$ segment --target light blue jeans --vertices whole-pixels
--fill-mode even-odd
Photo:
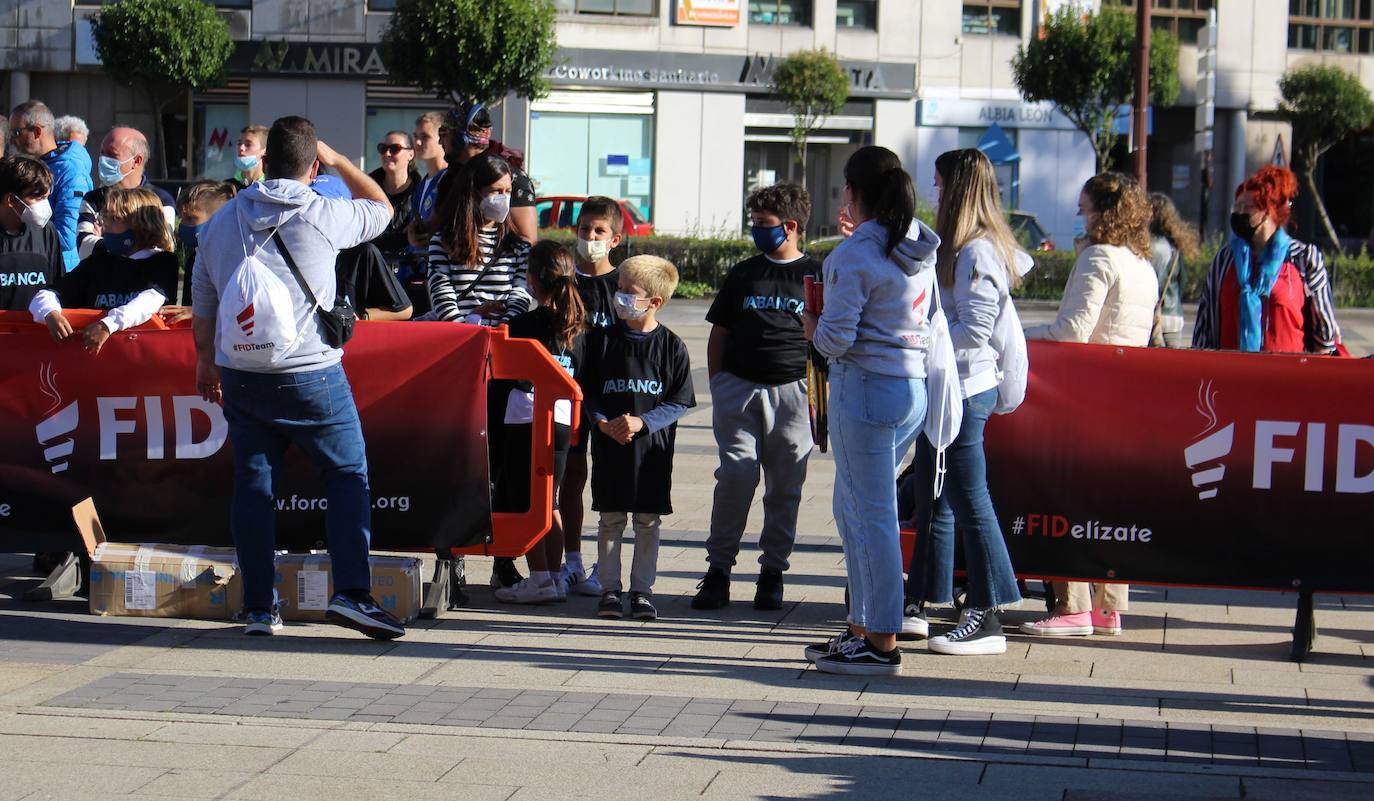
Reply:
[[[904,594],[896,494],[896,471],[918,435],[925,418],[927,400],[925,379],[877,375],[852,365],[836,363],[830,367],[830,432],[834,447],[836,470],[833,510],[845,552],[850,598],[850,623],[880,635],[901,632]]]

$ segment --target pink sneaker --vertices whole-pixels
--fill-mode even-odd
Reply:
[[[1108,612],[1094,609],[1092,613],[1092,624],[1093,634],[1097,635],[1114,636],[1123,633],[1120,612]]]
[[[1050,636],[1086,636],[1094,633],[1094,620],[1091,611],[1071,614],[1057,615],[1039,621],[1022,624],[1020,628],[1022,633],[1033,635]]]

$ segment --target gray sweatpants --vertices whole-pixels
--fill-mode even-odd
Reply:
[[[632,523],[635,537],[630,578],[630,592],[651,595],[656,578],[661,520],[660,515],[636,513],[632,515],[621,512],[601,512],[598,527],[598,577],[604,592],[614,591],[618,593],[622,591],[622,544],[624,531],[628,522]]]
[[[707,548],[707,563],[727,571],[734,566],[762,468],[765,489],[763,499],[764,519],[760,543],[762,554],[758,562],[765,568],[786,571],[795,542],[796,526],[808,459],[813,447],[805,380],[773,386],[754,383],[720,370],[710,381],[714,432],[720,456]]]

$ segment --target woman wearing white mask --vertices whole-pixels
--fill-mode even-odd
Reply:
[[[438,231],[430,241],[428,287],[435,318],[445,321],[458,321],[497,326],[528,310],[532,304],[526,285],[527,262],[530,245],[513,230],[509,221],[512,180],[510,165],[500,157],[485,155],[472,159],[453,176],[454,183],[437,214]]]

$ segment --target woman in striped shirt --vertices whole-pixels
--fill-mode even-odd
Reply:
[[[437,215],[438,231],[430,241],[428,287],[435,319],[497,326],[530,309],[532,302],[526,287],[527,258],[531,244],[515,233],[509,222],[512,175],[510,165],[500,157],[483,154],[459,169]]]

